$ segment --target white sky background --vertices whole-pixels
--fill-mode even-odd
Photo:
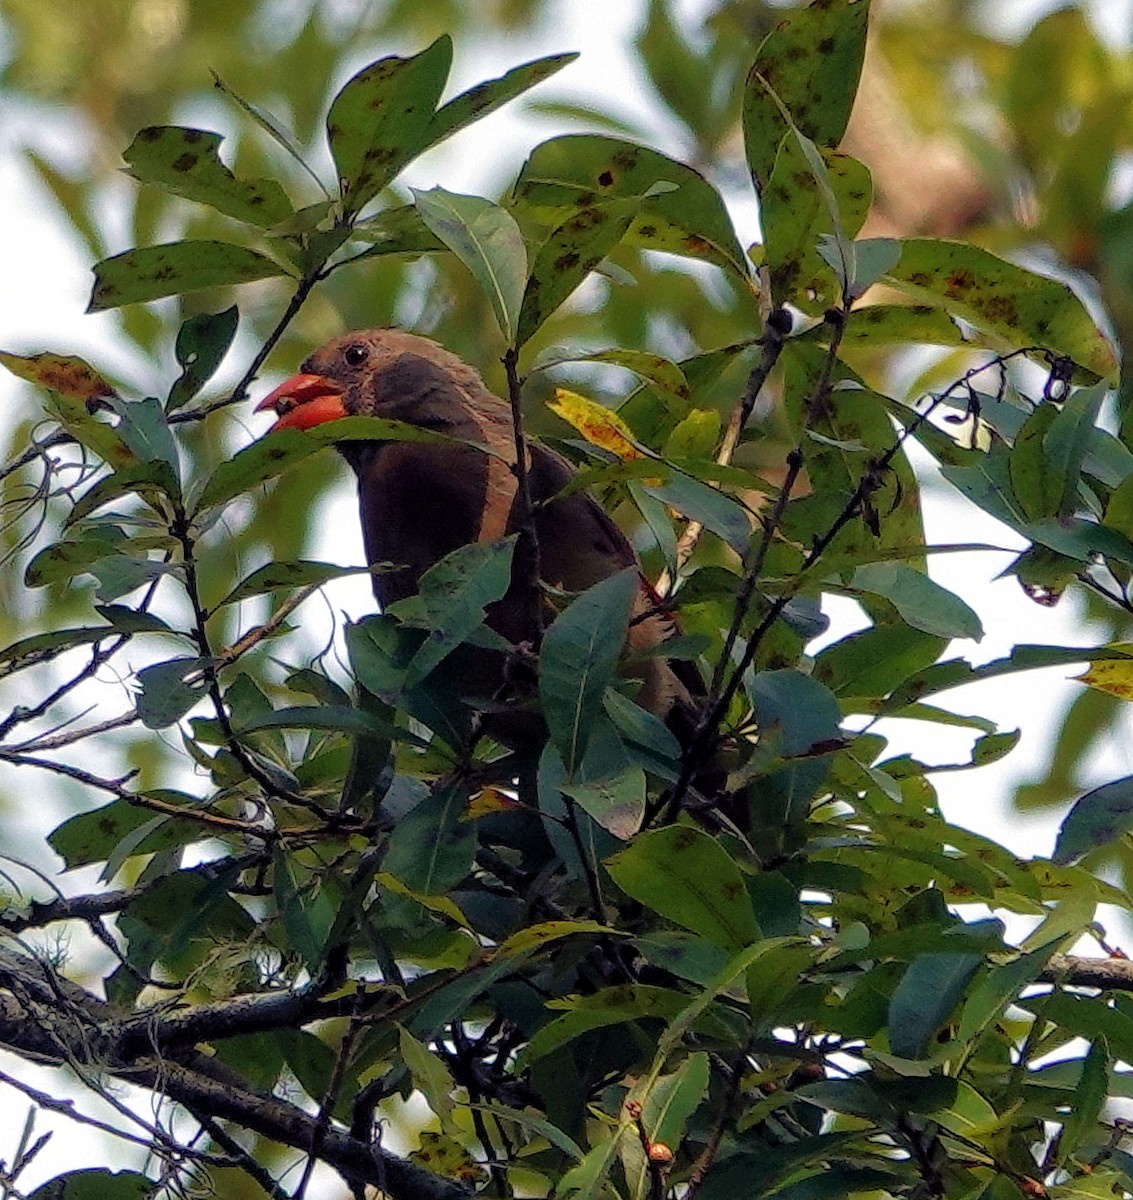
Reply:
[[[23,147],[34,146],[64,166],[81,144],[81,133],[63,112],[25,106],[0,95],[0,348],[26,354],[42,350],[81,354],[96,365],[132,378],[143,374],[116,334],[115,314],[84,315],[91,279],[86,252],[20,158]],[[452,88],[461,89],[537,55],[572,49],[582,51],[582,60],[542,88],[542,97],[568,97],[606,107],[642,128],[643,135],[679,157],[679,130],[657,125],[657,106],[626,49],[640,25],[644,0],[561,0],[547,5],[549,16],[541,32],[519,42],[458,46]],[[1023,728],[1021,746],[1002,763],[973,772],[936,777],[949,818],[994,837],[1021,854],[1049,854],[1057,825],[1052,817],[1024,819],[1007,802],[1015,784],[1039,770],[1063,710],[1082,685],[1066,682],[1071,670],[1047,670],[946,693],[948,707],[989,717],[1006,729]],[[1031,603],[1013,579],[995,580],[1012,556],[976,553],[936,557],[932,575],[964,597],[979,612],[987,632],[981,643],[957,643],[952,649],[980,662],[999,657],[1020,641],[1069,644],[1092,641],[1072,595],[1053,611]],[[405,174],[408,183],[492,194],[503,185],[476,144],[505,146],[518,166],[524,149],[555,131],[547,122],[522,119],[513,105]],[[1023,546],[1007,531],[939,485],[925,488],[929,541],[966,541]],[[972,737],[960,731],[933,732],[920,723],[891,722],[885,732],[894,739],[893,751],[914,750],[924,761],[945,763],[962,759]],[[313,547],[313,557],[360,563],[363,557],[352,495],[345,474],[324,526],[337,532],[334,545]],[[104,1161],[101,1139],[66,1122],[55,1141],[66,1145],[65,1163],[49,1150],[21,1182],[27,1189],[63,1168]],[[1128,718],[1087,770],[1083,784],[1090,787],[1133,772],[1133,723]],[[1090,7],[1100,29],[1125,46],[1133,28],[1133,0],[1099,0]],[[990,23],[998,29],[1024,30],[1035,16],[1059,4],[1006,0],[986,5]],[[23,811],[23,828],[5,830],[6,849],[40,839],[64,814],[40,802]],[[28,412],[31,390],[0,371],[0,413]],[[26,1106],[21,1101],[0,1124],[0,1158],[10,1158]],[[336,594],[335,603],[359,615],[372,605],[367,582]],[[0,774],[0,786],[19,796],[46,782],[10,770]],[[733,212],[742,237],[755,237],[754,203]],[[681,10],[695,16],[711,7],[707,0],[685,0]],[[39,1086],[52,1091],[50,1073],[37,1071]],[[13,1059],[0,1054],[0,1070],[14,1070]],[[0,58],[8,50],[0,23]],[[110,248],[128,249],[124,234]],[[841,621],[850,608],[831,609]],[[39,1130],[56,1123],[41,1116]],[[229,368],[234,379],[243,362]],[[123,190],[137,186],[123,178]]]

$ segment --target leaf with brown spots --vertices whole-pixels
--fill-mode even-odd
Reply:
[[[376,195],[430,142],[429,131],[451,66],[453,42],[444,34],[418,55],[406,58],[389,56],[368,65],[352,77],[333,99],[327,118],[328,141],[336,166],[346,216],[355,214]]]
[[[214,241],[183,241],[131,250],[103,260],[94,266],[95,282],[87,311],[92,313],[213,287],[225,287],[288,273],[283,266],[246,247]]]
[[[1133,701],[1133,658],[1129,659],[1116,659],[1091,662],[1088,670],[1075,678],[1092,688],[1127,701]]]
[[[514,190],[515,201],[545,221],[561,220],[564,212],[602,199],[641,197],[640,208],[625,238],[629,244],[708,261],[748,279],[748,264],[719,193],[699,172],[650,148],[606,135],[587,134],[559,136],[537,146],[523,168]],[[658,182],[673,185],[671,190],[648,194]]]
[[[610,201],[579,208],[552,232],[536,254],[524,294],[518,321],[516,345],[522,347],[552,314],[575,290],[610,251],[621,241],[640,207],[640,199]]]
[[[607,451],[623,461],[629,461],[643,457],[635,442],[632,432],[622,419],[612,410],[575,392],[556,387],[553,398],[546,403],[549,408],[579,432],[589,443]]]
[[[604,936],[626,936],[625,932],[591,920],[553,920],[529,925],[507,938],[496,950],[494,956],[497,961],[506,961],[567,937],[583,934]]]
[[[789,127],[776,97],[801,132],[824,150],[835,149],[844,136],[863,64],[869,13],[869,0],[834,0],[799,8],[769,34],[760,45],[745,88],[743,122],[746,155],[753,180],[760,192],[770,180],[779,146]]]
[[[966,344],[963,332],[947,313],[930,305],[877,304],[855,307],[852,320],[847,322],[843,332],[842,343],[844,347],[860,347],[883,346],[896,343],[959,346]],[[816,332],[824,339],[829,336],[827,331],[820,327]]]
[[[434,115],[428,131],[428,145],[434,145],[485,116],[562,69],[579,57],[575,51],[540,58],[514,68],[501,77],[481,83],[453,98],[438,109]]]
[[[1032,345],[1067,357],[1094,377],[1113,381],[1117,368],[1114,350],[1081,301],[1067,285],[1018,266],[976,246],[944,240],[912,239],[904,242],[901,260],[887,275],[888,279],[920,301],[934,305],[975,325],[993,348],[1008,350]]]
[[[80,357],[47,352],[26,356],[0,351],[0,363],[17,377],[65,396],[86,401],[113,395],[115,390],[96,370]]]
[[[818,314],[841,300],[842,285],[819,251],[820,236],[839,234],[852,239],[861,228],[872,201],[872,182],[868,169],[854,157],[815,149],[823,166],[822,188],[798,138],[792,136],[783,142],[770,179],[762,193],[760,209],[766,260],[773,300],[777,306],[789,302],[810,314]]]
[[[60,424],[74,439],[116,470],[138,466],[138,456],[119,430],[91,412],[87,402],[73,395],[54,393],[45,404],[45,411]]]
[[[175,126],[151,126],[141,130],[123,156],[130,168],[130,174],[141,182],[155,185],[183,198],[208,205],[236,220],[266,228],[285,220],[293,214],[292,206],[281,186],[273,179],[240,180],[220,161],[219,150],[223,137],[215,132]]]

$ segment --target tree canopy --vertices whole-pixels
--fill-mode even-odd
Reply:
[[[299,21],[252,3],[212,7],[124,1],[70,22],[50,5],[9,3],[7,87],[84,110],[95,151],[72,169],[29,157],[94,264],[89,311],[120,313],[119,335],[142,365],[132,381],[64,346],[3,349],[0,363],[29,385],[36,416],[15,428],[4,487],[0,758],[27,803],[67,810],[34,855],[7,856],[0,956],[0,1043],[20,1061],[62,1067],[54,1096],[6,1074],[33,1107],[1,1181],[13,1196],[322,1195],[636,1197],[1104,1197],[1133,1193],[1123,1100],[1133,1049],[1133,972],[1094,920],[1099,904],[1127,910],[1133,776],[1075,792],[1075,774],[1132,693],[1133,463],[1120,363],[1132,331],[1122,284],[1128,237],[1115,169],[1128,145],[1128,64],[1073,7],[1043,17],[1014,45],[968,22],[968,6],[721,3],[696,27],[665,0],[645,4],[635,54],[678,146],[553,90],[577,56],[564,48],[461,87],[450,79],[475,31],[465,6],[394,4],[356,18],[312,7]],[[466,701],[465,650],[498,643],[484,612],[508,587],[514,537],[460,548],[387,612],[339,611],[336,587],[377,567],[310,557],[337,442],[375,438],[373,417],[251,438],[237,414],[332,333],[409,324],[475,363],[527,433],[555,446],[628,533],[679,635],[660,649],[703,677],[701,717],[683,746],[617,670],[634,590],[617,574],[578,595],[556,592],[542,643],[509,649],[537,678],[538,747],[501,745]],[[946,706],[953,687],[1085,662],[1085,685],[1031,798],[1069,802],[1052,856],[1029,859],[945,819],[927,761],[889,746],[894,721],[970,734],[969,776],[1013,751],[1019,733]],[[944,481],[1023,544],[1006,571],[1043,608],[1071,596],[1099,618],[1094,644],[1026,643],[975,667],[954,643],[981,636],[981,613],[928,569],[974,539],[928,544],[913,445]],[[66,1170],[35,1190],[37,1105],[83,1119],[91,1096],[111,1104],[113,1131],[147,1151],[144,1164]],[[514,165],[491,197],[402,181],[447,142]],[[525,102],[554,127],[547,137],[498,149],[480,122]],[[944,158],[903,164],[878,148],[899,135],[892,108],[942,139]],[[119,156],[129,177],[129,245],[112,244],[104,203]],[[493,35],[531,24],[537,6],[511,0],[477,14]],[[862,627],[830,630],[824,601],[856,603]],[[420,429],[383,422],[383,440],[421,439]],[[706,793],[698,772],[712,753],[722,782]]]

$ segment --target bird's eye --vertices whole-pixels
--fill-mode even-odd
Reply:
[[[367,360],[367,352],[366,347],[360,344],[353,344],[346,347],[342,354],[345,362],[348,366],[355,367],[362,365]]]

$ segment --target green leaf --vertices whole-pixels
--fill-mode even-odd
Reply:
[[[177,476],[166,462],[133,463],[102,477],[76,500],[65,520],[65,525],[73,525],[106,504],[126,496],[136,496],[157,509],[163,517],[166,510],[160,506],[163,497],[178,498],[180,491]]]
[[[1056,513],[1042,515],[1068,515],[1078,507],[1079,480],[1088,451],[1096,431],[1095,425],[1108,392],[1107,386],[1103,383],[1089,388],[1076,388],[1067,399],[1044,437],[1044,447],[1049,468],[1054,478],[1062,484]]]
[[[663,987],[634,984],[602,989],[594,994],[557,1002],[555,1006],[569,1008],[568,1012],[553,1019],[537,1031],[519,1054],[521,1069],[592,1030],[652,1017],[668,1023],[687,1010],[689,998],[687,994]],[[708,1036],[730,1039],[739,1033],[739,1023],[729,1019],[732,1015],[709,1003],[691,1023]]]
[[[123,596],[166,575],[174,574],[181,570],[180,564],[130,557],[123,555],[113,555],[101,559],[92,566],[92,572],[98,581],[95,595],[100,601],[107,602]]]
[[[1130,659],[1129,652],[1119,647],[1074,647],[1019,644],[1007,655],[976,667],[961,658],[949,659],[917,672],[907,679],[901,687],[896,688],[883,710],[891,714],[911,701],[917,701],[950,688],[1027,670],[1097,661]]]
[[[962,599],[933,581],[926,573],[902,563],[892,562],[878,562],[857,567],[850,582],[853,588],[882,596],[894,605],[903,620],[912,627],[933,635],[949,638],[969,638],[979,641],[983,635],[982,625],[976,612]]]
[[[1052,857],[1054,863],[1068,865],[1078,861],[1093,849],[1110,845],[1133,827],[1133,775],[1100,786],[1077,799],[1061,824]]]
[[[47,841],[62,858],[68,870],[95,863],[109,861],[135,835],[141,836],[128,847],[131,855],[150,854],[200,841],[204,835],[203,827],[187,817],[183,819],[159,814],[141,804],[132,804],[125,800],[115,800],[110,803],[67,819],[48,835]],[[154,794],[169,803],[185,803],[187,812],[191,811],[192,799],[182,793],[166,791]]]
[[[453,1118],[456,1107],[454,1096],[456,1085],[448,1069],[440,1058],[433,1053],[402,1026],[399,1030],[399,1053],[402,1061],[412,1077],[415,1088],[421,1092],[429,1106],[440,1120],[443,1129],[453,1129]]]
[[[497,956],[505,959],[521,955],[562,939],[580,934],[599,935],[604,937],[621,936],[618,931],[601,923],[589,920],[552,920],[529,925],[508,937],[497,950]]]
[[[358,574],[370,572],[368,567],[346,567],[335,564],[308,560],[297,560],[286,562],[271,562],[257,569],[243,579],[220,601],[215,605],[213,611],[258,595],[321,585],[332,580]]]
[[[627,140],[595,134],[574,134],[553,138],[536,147],[522,169],[514,190],[515,201],[549,221],[559,221],[564,212],[615,198],[638,200],[640,207],[624,238],[631,245],[707,260],[747,280],[748,264],[720,195],[697,171],[652,149]],[[674,189],[650,194],[652,188],[659,183],[675,185]]]
[[[687,1057],[674,1073],[638,1082],[629,1092],[627,1103],[635,1102],[642,1105],[640,1123],[650,1144],[660,1144],[675,1152],[682,1143],[688,1121],[708,1092],[710,1073],[708,1053],[701,1051]],[[633,1196],[646,1196],[649,1188],[649,1166],[639,1137],[626,1137],[621,1140],[622,1163]]]
[[[325,885],[327,880],[309,876],[299,868],[293,857],[280,848],[274,856],[273,889],[275,900],[292,949],[309,969],[316,970],[321,967],[329,947],[330,936],[335,926],[338,909],[337,899]]]
[[[645,750],[652,757],[674,765],[680,758],[682,744],[662,720],[613,688],[606,690],[603,700],[604,708],[622,739],[627,745]]]
[[[61,426],[83,446],[94,452],[100,459],[117,470],[138,466],[137,456],[125,440],[119,430],[92,412],[86,401],[74,395],[55,392],[45,405],[48,414],[58,420]]]
[[[820,238],[844,230],[841,242],[857,233],[867,214],[874,193],[868,169],[854,158],[830,150],[820,154],[822,187],[798,137],[789,137],[783,142],[772,174],[762,194],[760,208],[766,264],[775,304],[791,303],[814,315],[841,301],[844,287],[837,277],[843,272],[840,254],[829,259],[821,251]]]
[[[166,413],[158,400],[152,396],[133,401],[124,401],[116,397],[109,402],[119,419],[117,429],[122,438],[141,462],[167,464],[173,480],[164,488],[169,495],[179,495],[179,452],[166,418]]]
[[[949,1017],[972,977],[983,961],[979,955],[960,953],[932,953],[919,955],[907,968],[891,999],[889,1009],[889,1043],[894,1054],[909,1059],[923,1058],[940,1026]]]
[[[1067,479],[1057,473],[1049,459],[1044,446],[1046,436],[1059,414],[1052,404],[1040,404],[1025,422],[1015,438],[1009,459],[1011,486],[1015,497],[1028,521],[1058,515]]]
[[[623,1130],[619,1131],[600,1141],[586,1153],[582,1160],[571,1167],[563,1176],[558,1184],[558,1193],[573,1200],[592,1200],[610,1193],[602,1190],[615,1161]]]
[[[415,205],[425,224],[465,265],[489,300],[505,341],[509,346],[513,343],[527,275],[526,245],[518,225],[506,210],[480,197],[456,194],[435,187],[427,191],[412,189]]]
[[[642,485],[645,492],[675,509],[689,520],[701,523],[740,555],[746,552],[751,533],[751,522],[744,508],[727,494],[682,472],[673,470],[665,483],[655,486]]]
[[[940,307],[968,321],[992,337],[993,343],[1011,349],[1021,346],[1037,346],[1065,356],[1103,379],[1113,380],[1117,369],[1113,349],[1074,292],[1065,284],[1029,271],[973,245],[936,239],[906,239],[899,264],[886,275],[887,279],[920,300]]]
[[[85,531],[81,538],[64,540],[46,547],[35,556],[26,568],[24,582],[29,587],[41,587],[67,580],[86,573],[91,564],[115,552],[127,538],[122,530],[113,526],[97,526]]]
[[[811,800],[828,775],[831,756],[842,740],[840,707],[833,694],[820,681],[791,669],[758,672],[751,695],[755,720],[761,732],[760,750],[771,759],[772,770],[762,778],[759,790],[759,823],[770,826],[791,825],[804,817]],[[775,764],[777,759],[794,760],[780,767]],[[751,765],[759,765],[758,756]]]
[[[239,724],[236,731],[242,735],[273,729],[294,729],[315,730],[361,736],[389,736],[393,730],[384,725],[375,713],[346,705],[325,704],[325,705],[286,707]],[[405,730],[399,735],[405,737]]]
[[[1022,955],[1002,966],[993,967],[975,987],[964,1004],[957,1033],[957,1040],[966,1043],[985,1033],[1002,1014],[1009,1004],[1014,1003],[1026,986],[1036,981],[1059,944],[1055,941],[1031,953]]]
[[[427,895],[444,895],[468,876],[472,869],[477,840],[475,826],[464,818],[468,799],[466,791],[457,785],[438,788],[397,823],[390,837],[383,868],[412,890]]]
[[[283,266],[246,247],[214,241],[191,240],[135,249],[104,259],[94,266],[95,280],[87,311],[92,313],[213,287],[223,287],[286,274]]]
[[[635,198],[596,203],[581,208],[551,232],[536,254],[522,299],[515,344],[523,346],[586,278],[599,263],[622,239],[640,206],[640,201]]]
[[[146,667],[137,672],[136,678],[141,690],[137,700],[138,715],[148,729],[161,729],[173,724],[190,711],[206,693],[208,683],[203,676],[203,661],[199,658],[182,657],[173,659]]]
[[[624,841],[637,833],[644,817],[646,804],[646,781],[644,771],[637,767],[632,767],[611,778],[588,783],[563,783],[561,790],[575,800],[597,823]]]
[[[637,568],[629,568],[594,585],[575,599],[547,630],[540,650],[539,685],[544,714],[553,743],[559,748],[569,776],[573,776],[582,760],[593,724],[601,710],[603,695],[616,676],[617,666],[628,632],[630,608],[641,584]]]
[[[946,312],[928,305],[874,304],[855,306],[851,320],[846,323],[843,333],[843,345],[849,347],[886,345],[907,343],[952,346],[964,345],[964,333]],[[828,337],[828,332],[820,325],[812,333],[803,336]]]
[[[483,82],[458,95],[440,107],[434,115],[428,130],[427,145],[434,145],[487,115],[576,60],[579,56],[575,51],[543,57],[515,67],[500,77]]]
[[[237,220],[265,228],[284,220],[292,214],[292,206],[280,185],[274,179],[238,180],[220,160],[219,149],[224,137],[211,131],[175,126],[151,126],[141,129],[123,156],[136,179],[162,188],[184,198],[208,205]]]
[[[268,433],[221,464],[206,483],[197,501],[196,512],[226,503],[245,492],[276,477],[288,468],[324,448],[344,441],[402,441],[452,445],[452,440],[434,432],[402,422],[366,416],[356,416],[335,420],[308,430],[287,429]]]
[[[1099,1035],[1092,1043],[1083,1063],[1081,1075],[1075,1091],[1074,1104],[1064,1124],[1058,1147],[1060,1163],[1068,1164],[1080,1148],[1095,1142],[1099,1132],[1098,1123],[1108,1095],[1110,1074],[1110,1057],[1105,1038]]]
[[[492,541],[470,543],[452,552],[428,569],[421,578],[419,593],[391,605],[388,611],[406,624],[427,629],[430,633],[407,664],[402,686],[408,689],[423,681],[443,659],[464,642],[483,624],[486,607],[505,596],[511,582],[511,567],[516,535]]]
[[[403,205],[385,209],[355,224],[351,232],[352,240],[372,243],[371,247],[359,256],[363,258],[394,254],[417,254],[443,251],[447,247],[424,222],[416,205]]]
[[[150,1200],[154,1191],[155,1183],[140,1173],[129,1171],[115,1172],[100,1168],[91,1168],[69,1172],[55,1177],[43,1184],[28,1196],[28,1200]]]
[[[837,148],[846,129],[864,59],[869,12],[869,0],[828,0],[792,11],[760,44],[744,90],[743,129],[747,161],[758,190],[762,190],[769,181],[779,144],[788,129],[776,97],[801,132],[823,150]]]
[[[632,372],[658,389],[683,402],[688,402],[690,398],[689,384],[679,364],[663,356],[638,350],[613,348],[590,352],[581,350],[573,351],[552,347],[538,355],[530,368],[532,372],[550,369],[569,362],[587,362],[606,363],[621,367]]]
[[[218,369],[235,338],[239,317],[238,309],[233,306],[216,314],[202,313],[189,317],[181,326],[175,342],[175,355],[183,371],[171,388],[165,406],[167,412],[172,412],[181,407],[196,395]]]
[[[117,634],[114,628],[106,625],[54,630],[22,638],[0,650],[0,679],[21,670],[48,662],[70,649],[107,640]]]
[[[327,117],[327,136],[337,170],[341,195],[347,217],[356,213],[394,178],[404,166],[429,143],[429,130],[452,63],[452,41],[444,34],[423,51],[411,57],[387,56],[358,71],[335,96]]]
[[[690,826],[672,826],[639,835],[629,846],[606,861],[613,881],[628,895],[665,918],[729,950],[739,950],[759,940],[761,936],[741,872],[722,846],[706,833]]]
[[[307,175],[319,190],[327,195],[326,189],[315,173],[303,158],[301,148],[298,142],[270,112],[245,100],[223,81],[216,73],[212,72],[213,84],[219,91],[245,113],[281,147]]]

